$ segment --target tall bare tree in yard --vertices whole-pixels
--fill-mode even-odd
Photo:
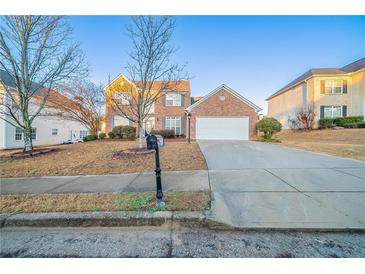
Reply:
[[[57,16],[1,16],[0,21],[0,69],[4,70],[11,79],[16,88],[10,88],[3,82],[4,93],[1,100],[0,111],[4,120],[14,126],[23,129],[24,147],[24,151],[32,151],[33,147],[31,135],[32,124],[35,118],[40,115],[43,109],[46,104],[52,89],[56,88],[60,83],[70,80],[74,77],[87,74],[87,70],[84,65],[84,59],[78,44],[75,44],[70,41],[71,29],[63,17]],[[38,103],[34,104],[34,98],[38,98]]]
[[[98,134],[98,131],[101,130],[104,114],[105,97],[103,87],[102,85],[98,85],[86,80],[78,80],[59,88],[57,93],[51,93],[49,99],[49,103],[45,109],[46,115],[59,117],[63,119],[75,121],[82,124],[93,134]]]
[[[123,98],[123,100],[128,100],[130,103],[126,105],[120,103],[121,98],[114,96],[110,98],[112,108],[130,120],[138,125],[139,139],[139,147],[142,148],[144,122],[150,111],[152,106],[157,99],[163,95],[163,91],[173,91],[177,89],[180,81],[188,78],[187,74],[182,75],[184,67],[172,62],[171,58],[176,49],[171,46],[170,42],[175,26],[175,20],[169,16],[140,16],[136,17],[132,17],[132,24],[126,29],[132,42],[132,49],[129,55],[130,61],[126,67],[129,79],[132,85],[129,98]]]

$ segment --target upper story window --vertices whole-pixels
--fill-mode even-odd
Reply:
[[[180,106],[182,105],[181,94],[175,93],[168,93],[166,94],[165,105],[168,106]]]
[[[347,80],[329,79],[327,80],[322,80],[321,83],[321,94],[340,94],[347,93]]]
[[[130,105],[131,97],[131,93],[129,92],[115,92],[113,95],[113,99],[118,101],[122,105]]]

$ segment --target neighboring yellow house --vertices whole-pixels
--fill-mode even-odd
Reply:
[[[327,68],[311,69],[266,99],[268,102],[268,116],[273,117],[280,121],[284,129],[288,129],[289,125],[288,121],[295,116],[298,111],[304,109],[310,105],[313,105],[316,115],[316,127],[320,118],[332,118],[348,116],[365,116],[365,57],[341,68]]]

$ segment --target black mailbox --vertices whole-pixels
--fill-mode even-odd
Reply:
[[[155,151],[158,147],[158,141],[156,136],[154,135],[148,135],[146,139],[147,144],[147,148],[150,149],[155,149]]]
[[[146,139],[147,147],[148,149],[152,149],[155,150],[155,166],[156,186],[156,206],[160,208],[164,206],[165,204],[163,200],[163,196],[161,178],[161,173],[159,155],[159,148],[158,139],[155,135],[149,134]]]

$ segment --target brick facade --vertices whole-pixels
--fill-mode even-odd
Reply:
[[[209,116],[216,117],[220,117],[224,116],[229,117],[249,117],[249,132],[250,140],[256,139],[257,133],[256,135],[255,125],[258,120],[258,115],[255,109],[235,96],[231,93],[227,91],[222,87],[220,90],[208,98],[203,102],[195,107],[191,108],[191,124],[190,128],[191,132],[191,139],[195,139],[196,135],[196,117],[204,117]],[[224,97],[224,101],[220,99]]]

